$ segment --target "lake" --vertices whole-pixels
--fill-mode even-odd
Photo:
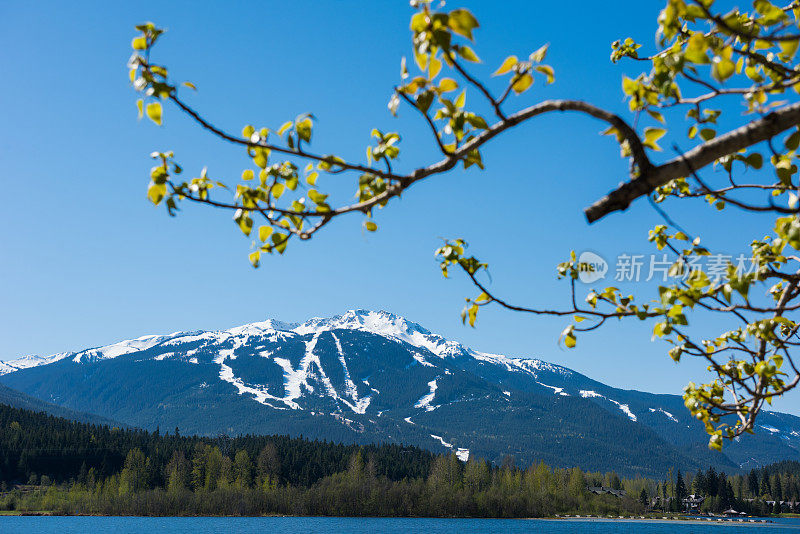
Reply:
[[[0,516],[0,531],[4,534],[28,533],[47,534],[73,534],[113,532],[117,534],[130,534],[167,532],[177,534],[235,533],[240,534],[290,534],[306,532],[326,532],[354,534],[409,534],[413,533],[436,534],[552,533],[556,534],[585,533],[611,534],[633,532],[647,534],[675,533],[694,534],[718,533],[725,534],[764,532],[800,532],[800,519],[779,519],[769,524],[746,525],[734,523],[713,524],[704,522],[583,520],[577,519],[559,520],[384,518],[272,517],[247,518],[171,517],[90,517]]]

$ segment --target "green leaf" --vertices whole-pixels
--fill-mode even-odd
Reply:
[[[314,189],[310,189],[308,192],[308,197],[316,204],[323,204],[329,195],[325,194],[321,194]]]
[[[284,192],[285,188],[284,184],[280,183],[275,183],[271,188],[271,193],[273,197],[277,199],[281,197]]]
[[[410,28],[413,32],[417,33],[422,31],[426,28],[428,23],[426,14],[422,12],[418,12],[412,16],[410,24]]]
[[[476,319],[479,306],[475,304],[473,304],[473,305],[469,307],[467,311],[468,315],[468,320],[471,327],[475,327],[474,326]]]
[[[135,38],[132,40],[132,48],[135,50],[145,50],[147,47],[147,42],[145,37],[144,36],[140,36]]]
[[[251,218],[246,210],[238,209],[234,216],[234,220],[245,235],[249,236],[252,230],[253,224],[252,218]]]
[[[521,94],[530,88],[533,83],[533,77],[529,74],[525,74],[517,77],[512,86],[513,91],[517,94]]]
[[[367,221],[363,224],[367,230],[371,232],[374,232],[378,229],[377,224],[372,221]]]
[[[252,180],[254,177],[254,171],[250,169],[247,169],[243,171],[242,175],[242,179],[246,181],[248,180]]]
[[[152,183],[149,187],[147,193],[149,200],[155,205],[159,204],[166,194],[166,184],[158,184]]]
[[[565,336],[564,341],[566,347],[570,348],[574,348],[576,345],[576,338],[573,334],[569,334]]]
[[[699,134],[701,138],[705,141],[712,139],[716,136],[716,131],[710,128],[705,128],[700,130]]]
[[[471,12],[463,8],[459,8],[450,12],[448,18],[448,24],[452,30],[454,32],[471,40],[473,39],[472,30],[480,26],[477,20]]]
[[[506,73],[510,71],[519,61],[516,55],[512,55],[507,57],[501,65],[491,76],[498,76]]]
[[[143,100],[139,98],[136,102],[137,107],[138,111],[138,117],[140,120],[143,116]]]
[[[265,169],[268,165],[268,159],[269,151],[263,148],[257,147],[255,150],[255,154],[253,157],[253,161],[259,168]]]
[[[431,81],[436,77],[441,70],[442,66],[442,62],[435,57],[431,57],[428,66],[428,77]]]
[[[762,168],[763,164],[763,156],[759,153],[752,153],[745,158],[745,162],[750,166],[757,170]]]
[[[733,75],[735,71],[735,64],[729,59],[721,57],[716,58],[712,69],[712,76],[716,79],[721,82],[725,81]]]
[[[432,91],[426,90],[417,95],[416,100],[416,107],[425,114],[430,107],[433,101],[434,95]]]
[[[662,124],[665,124],[665,120],[662,114],[661,113],[654,110],[646,109],[647,113],[653,118]]]
[[[162,107],[160,102],[154,102],[146,105],[146,114],[152,121],[158,125],[162,125]]]
[[[797,53],[798,47],[800,44],[800,38],[795,40],[781,41],[778,44],[781,50],[781,55],[786,57],[786,59],[791,60],[795,55]]]
[[[274,233],[271,238],[275,249],[281,254],[284,252],[288,243],[289,236],[286,234]]]
[[[486,121],[483,117],[476,115],[473,113],[467,113],[465,118],[473,127],[481,129],[489,129],[488,125]]]
[[[553,68],[547,65],[540,65],[535,67],[535,70],[545,75],[547,79],[547,83],[549,84],[554,82],[554,72]]]
[[[622,86],[623,92],[627,95],[633,95],[638,92],[639,82],[626,76],[623,76]]]
[[[310,118],[306,118],[295,124],[295,129],[300,139],[309,142],[311,137],[312,127],[312,122]]]
[[[260,262],[260,251],[254,251],[249,255],[249,259],[253,267],[256,268],[259,266]]]
[[[796,131],[786,138],[784,144],[788,150],[796,150],[800,144],[800,130],[796,130]]]
[[[779,22],[786,20],[788,17],[784,11],[767,0],[755,0],[753,4],[757,12],[763,17],[758,21],[767,26],[770,26]]]
[[[271,226],[263,225],[259,227],[259,231],[258,235],[260,240],[263,242],[265,242],[273,232],[273,228]]]
[[[653,128],[649,127],[644,129],[645,137],[643,145],[657,151],[663,150],[657,143],[658,140],[666,134],[666,130],[662,128]]]
[[[196,91],[197,91],[197,87],[191,82],[185,81],[187,82],[183,82],[182,86],[183,85]]]
[[[473,50],[468,46],[459,46],[458,51],[459,55],[468,61],[476,63],[480,63],[480,60]]]
[[[455,107],[459,109],[462,109],[465,105],[466,94],[466,90],[465,90],[461,92],[461,93],[457,98],[454,103]]]
[[[687,43],[686,50],[684,56],[686,60],[696,64],[705,64],[710,62],[710,61],[706,53],[708,46],[706,39],[702,32],[699,31],[692,34]]]
[[[492,300],[490,296],[490,295],[485,292],[482,292],[473,302],[482,304],[490,302]]]
[[[576,339],[574,333],[574,325],[569,325],[562,331],[561,336],[563,338],[565,345],[569,348],[574,348],[576,344]]]
[[[443,93],[452,91],[458,88],[458,85],[456,81],[450,78],[443,78],[439,83],[438,90]]]
[[[292,127],[293,124],[292,121],[286,121],[278,130],[278,135],[282,135],[288,130]]]

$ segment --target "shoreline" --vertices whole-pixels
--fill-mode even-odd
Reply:
[[[101,517],[180,518],[295,518],[312,517],[366,519],[477,519],[504,520],[594,522],[628,522],[643,523],[647,522],[668,523],[672,522],[710,524],[755,525],[753,526],[775,524],[774,519],[782,519],[769,517],[760,518],[690,517],[683,516],[667,517],[648,517],[644,516],[632,517],[574,516],[529,517],[507,518],[479,517],[448,517],[426,516],[323,516],[281,515],[277,514],[271,515],[117,515],[95,514],[61,514],[44,511],[0,511],[0,523],[3,517]]]

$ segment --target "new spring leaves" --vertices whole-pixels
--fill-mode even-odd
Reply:
[[[459,155],[459,149],[474,140],[479,133],[489,129],[486,118],[466,108],[466,90],[452,77],[440,76],[444,66],[470,78],[461,62],[480,62],[469,44],[479,23],[467,9],[455,9],[446,14],[432,11],[428,3],[420,2],[409,26],[413,34],[413,56],[420,74],[410,79],[404,58],[401,70],[401,83],[394,90],[389,107],[394,115],[402,98],[425,118],[443,155],[451,161],[440,170],[427,171],[420,177],[421,168],[407,174],[396,173],[392,165],[400,153],[400,134],[372,130],[374,143],[366,148],[366,163],[348,162],[334,154],[319,154],[310,150],[314,123],[313,114],[303,114],[275,129],[246,126],[238,137],[213,127],[179,97],[178,86],[169,79],[167,67],[150,62],[150,53],[164,31],[149,23],[137,26],[139,34],[132,42],[134,53],[129,63],[131,82],[144,96],[136,102],[141,116],[145,114],[159,126],[163,119],[162,102],[171,101],[206,129],[226,140],[244,146],[252,165],[243,170],[240,183],[210,179],[205,167],[199,178],[179,182],[180,167],[170,151],[153,153],[159,164],[152,168],[148,196],[154,204],[165,203],[170,214],[175,214],[179,201],[189,201],[233,210],[233,220],[245,235],[256,237],[249,259],[257,267],[263,253],[284,252],[291,238],[307,239],[334,218],[345,213],[358,212],[367,216],[363,226],[366,231],[377,231],[377,224],[372,220],[373,208],[382,207],[416,180],[447,170],[460,160],[465,169],[473,165],[484,168],[478,146]],[[509,56],[496,74],[510,74],[509,90],[519,95],[532,85],[534,72],[540,72],[549,82],[553,81],[553,68],[541,64],[547,47],[538,50],[525,62]],[[355,203],[334,207],[317,183],[320,175],[357,172]],[[210,194],[213,188],[230,195],[227,200]],[[194,89],[194,85],[185,81],[182,85]],[[289,156],[276,162],[275,156]]]
[[[548,47],[540,47],[524,59],[513,55],[491,62],[498,65],[491,82],[482,82],[473,72],[480,60],[473,43],[479,21],[467,9],[435,10],[428,1],[414,0],[411,20],[413,76],[404,60],[387,108],[395,115],[403,103],[423,121],[442,159],[404,172],[398,172],[401,134],[374,130],[363,162],[311,149],[316,117],[305,113],[275,128],[247,126],[237,135],[218,128],[183,101],[183,87],[169,79],[167,68],[150,61],[151,51],[163,32],[151,24],[138,26],[130,66],[131,82],[142,95],[136,106],[156,124],[163,122],[163,103],[169,101],[212,135],[243,148],[248,159],[239,181],[212,179],[204,168],[199,177],[181,181],[181,168],[170,151],[157,152],[147,195],[154,204],[164,203],[172,215],[182,200],[230,210],[239,229],[254,240],[250,260],[257,267],[264,253],[284,252],[291,239],[308,239],[335,218],[353,212],[365,215],[364,230],[376,231],[373,213],[416,182],[456,168],[484,167],[480,149],[498,134],[548,112],[580,112],[606,123],[605,134],[616,140],[623,158],[629,158],[628,181],[587,210],[588,220],[594,221],[644,195],[663,205],[695,198],[705,199],[714,212],[738,210],[775,214],[773,226],[753,229],[750,244],[755,271],[743,275],[732,269],[713,281],[699,273],[660,287],[653,298],[641,300],[614,287],[591,291],[580,306],[574,292],[580,266],[574,256],[558,266],[558,276],[570,280],[574,304],[560,311],[528,307],[493,294],[482,278],[488,264],[467,254],[464,240],[448,240],[437,252],[445,276],[450,266],[460,268],[481,293],[468,301],[461,317],[474,326],[480,306],[495,305],[517,311],[574,318],[561,335],[566,346],[575,346],[578,334],[601,327],[610,319],[652,320],[654,336],[671,343],[670,356],[677,361],[686,356],[704,359],[714,380],[685,388],[685,403],[711,434],[710,446],[720,448],[723,439],[751,431],[762,404],[798,385],[800,376],[791,354],[800,344],[797,323],[786,316],[800,309],[798,255],[788,249],[800,249],[797,167],[800,114],[800,70],[794,60],[800,41],[799,5],[777,6],[765,0],[756,0],[751,11],[716,12],[713,0],[669,0],[658,16],[657,48],[645,57],[641,45],[628,38],[612,43],[611,61],[629,60],[648,69],[637,76],[622,76],[622,89],[635,120],[633,126],[619,116],[583,101],[547,100],[512,113],[506,110],[513,98],[530,95],[537,79],[553,83],[553,69],[543,63]],[[659,249],[673,253],[675,271],[685,268],[695,256],[710,254],[697,237],[663,225],[650,230],[649,240]],[[324,189],[327,176],[354,175],[355,198],[349,203],[337,203]],[[669,134],[692,148],[659,165],[652,161]],[[702,315],[719,316],[731,326],[722,332],[689,332],[689,324]],[[725,117],[743,124],[729,131],[720,131],[720,117],[729,109]],[[698,172],[711,165],[725,178],[703,179]],[[739,177],[746,169],[748,182]]]

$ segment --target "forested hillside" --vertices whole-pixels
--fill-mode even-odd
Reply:
[[[223,436],[217,438],[183,437],[176,428],[172,434],[81,423],[0,404],[0,477],[6,484],[30,482],[35,483],[42,475],[52,482],[99,482],[119,473],[127,466],[136,480],[135,489],[163,487],[169,484],[170,477],[190,485],[212,489],[218,486],[219,479],[229,475],[247,473],[244,479],[251,482],[254,475],[273,483],[308,486],[325,477],[345,470],[351,457],[358,452],[368,458],[375,475],[394,480],[425,477],[435,455],[422,449],[397,445],[365,446],[345,445],[281,436],[249,436],[234,438]]]
[[[798,499],[798,463],[783,463],[750,475],[767,482],[752,493],[741,475],[730,477],[712,470],[684,480],[679,471],[662,482],[646,478],[624,479],[613,473],[588,473],[578,469],[553,469],[542,463],[519,467],[509,456],[499,466],[474,457],[463,463],[454,455],[436,455],[419,448],[394,444],[365,446],[347,445],[282,436],[207,437],[181,436],[177,428],[168,433],[109,427],[71,421],[0,404],[0,510],[125,515],[262,515],[266,514],[420,516],[538,517],[567,513],[600,514],[637,514],[680,510],[679,500],[695,484],[697,493],[709,493],[707,511],[720,511],[722,506],[736,506],[749,511],[773,511],[763,502],[778,492],[787,499]],[[598,495],[589,488],[604,487]]]
[[[45,412],[55,416],[82,422],[100,424],[124,426],[122,424],[110,419],[106,418],[90,413],[77,411],[50,403],[0,384],[0,404],[40,412]]]

